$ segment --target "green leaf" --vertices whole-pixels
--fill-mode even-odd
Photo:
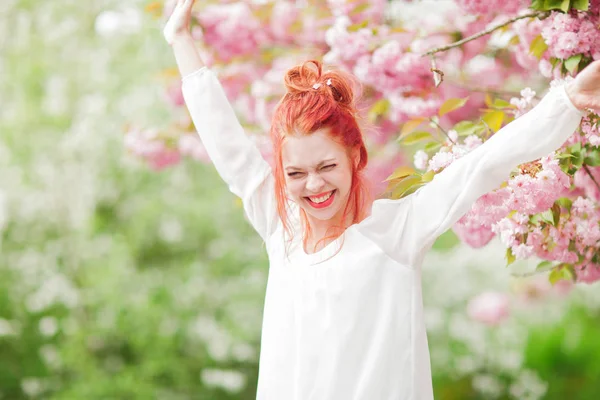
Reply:
[[[401,194],[401,198],[409,195],[415,192],[420,188],[426,184],[422,183],[419,183],[421,184],[416,184],[411,186],[405,191]]]
[[[584,160],[583,152],[581,151],[573,151],[572,154],[574,157],[571,161],[571,165],[577,167],[577,168],[581,168],[583,164]]]
[[[507,266],[511,265],[516,259],[516,258],[512,252],[511,248],[507,248],[506,250],[506,254]]]
[[[484,102],[488,107],[492,107],[492,99],[490,95],[491,94],[486,93],[485,95]]]
[[[569,11],[571,0],[562,0],[561,5],[560,3],[560,8],[563,12],[567,13]]]
[[[482,119],[493,132],[497,132],[501,128],[503,120],[506,114],[502,111],[497,110],[493,110],[486,113],[482,118]]]
[[[550,273],[548,278],[550,283],[553,285],[557,282],[562,279],[562,273],[560,268],[554,268]]]
[[[356,7],[350,12],[350,15],[356,15],[361,13],[365,11],[371,7],[370,2],[365,2],[360,4]]]
[[[532,0],[532,4],[531,4],[530,8],[536,10],[541,10],[539,11],[545,10],[544,7],[544,0]]]
[[[564,264],[560,264],[551,271],[549,275],[549,280],[552,285],[556,284],[558,281],[562,280],[575,281],[576,275],[574,269],[572,265],[562,263]]]
[[[516,106],[507,101],[503,100],[504,99],[496,98],[493,103],[493,107],[500,108],[509,108],[513,109],[517,107]]]
[[[551,209],[553,220],[553,224],[554,226],[558,226],[560,221],[561,210],[560,206],[555,203],[555,204],[552,205]]]
[[[383,98],[379,100],[374,104],[373,105],[369,111],[368,116],[370,122],[372,122],[376,121],[378,117],[384,115],[388,112],[390,105],[390,103],[388,99]]]
[[[407,191],[412,187],[416,185],[422,185],[421,180],[421,176],[415,175],[411,175],[401,180],[398,184],[393,187],[392,194],[392,199],[398,199],[404,196]]]
[[[582,54],[578,54],[568,58],[564,63],[565,68],[570,72],[573,73],[576,69],[580,62],[582,58]]]
[[[458,246],[461,242],[457,235],[450,229],[449,229],[438,237],[433,244],[432,249],[439,251],[448,251]]]
[[[367,27],[369,21],[365,20],[363,22],[356,24],[351,25],[347,27],[347,31],[350,32],[354,32],[358,31],[363,28]]]
[[[442,144],[438,142],[431,142],[426,144],[423,150],[426,152],[434,151],[436,152],[441,148]]]
[[[434,171],[432,170],[429,171],[422,175],[422,182],[426,183],[432,181],[435,175],[436,175]]]
[[[562,207],[563,207],[570,211],[570,210],[572,206],[572,200],[566,197],[563,197],[556,200],[555,203]]]
[[[469,98],[470,97],[465,97],[467,98],[452,98],[445,101],[440,108],[439,113],[438,113],[440,117],[446,114],[462,107],[465,105]]]
[[[572,0],[572,3],[571,8],[583,11],[588,11],[589,7],[589,0]]]
[[[578,0],[532,0],[531,8],[535,10],[545,11],[554,10],[560,10],[566,13],[572,8],[575,8],[574,3]],[[583,4],[579,5],[583,7]]]
[[[468,136],[474,134],[479,134],[485,131],[485,126],[480,123],[475,123],[471,121],[465,120],[467,121],[461,121],[454,125],[452,129],[456,131],[459,136]]]
[[[579,151],[583,150],[582,149],[582,145],[581,142],[578,142],[568,147],[568,150],[572,152]]]
[[[546,222],[554,226],[555,225],[554,221],[554,217],[552,211],[553,210],[546,210],[539,214],[541,220]]]
[[[559,159],[574,158],[576,157],[572,154],[569,154],[565,153],[563,154],[562,154],[555,156],[555,158],[561,160]]]
[[[433,139],[432,134],[426,131],[417,131],[409,134],[402,138],[400,138],[400,142],[406,145],[410,145],[429,139]]]
[[[586,155],[584,159],[584,164],[588,165],[589,166],[600,166],[600,150],[596,149],[594,150],[589,150]]]
[[[401,179],[411,175],[415,174],[416,171],[412,167],[406,166],[401,166],[396,169],[393,172],[389,177],[384,180],[386,181],[390,181],[396,179]]]
[[[543,38],[541,34],[538,34],[533,40],[530,45],[529,52],[536,57],[536,58],[541,59],[542,56],[548,48],[548,47]]]
[[[551,261],[541,261],[536,267],[536,271],[540,271],[547,270],[551,268],[553,264]]]
[[[400,138],[414,131],[426,118],[422,117],[418,118],[417,118],[410,120],[403,124],[400,134]]]

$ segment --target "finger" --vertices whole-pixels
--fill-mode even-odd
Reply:
[[[184,6],[186,9],[187,10],[191,9],[195,1],[196,0],[184,0]]]

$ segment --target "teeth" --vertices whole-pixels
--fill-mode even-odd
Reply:
[[[333,192],[334,191],[328,193],[328,194],[321,197],[309,197],[310,200],[315,203],[321,203],[329,199],[333,193]]]

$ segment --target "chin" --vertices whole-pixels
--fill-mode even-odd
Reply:
[[[332,211],[330,210],[319,212],[309,208],[310,206],[306,207],[303,207],[304,211],[309,215],[312,217],[321,221],[325,221],[333,219],[339,210]]]

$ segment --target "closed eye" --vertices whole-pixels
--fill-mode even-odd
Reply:
[[[337,164],[329,164],[331,165],[327,165],[321,168],[321,170],[329,171],[333,169],[333,168],[337,166]],[[294,171],[296,172],[289,172],[287,175],[290,177],[298,177],[304,173],[302,172]]]

